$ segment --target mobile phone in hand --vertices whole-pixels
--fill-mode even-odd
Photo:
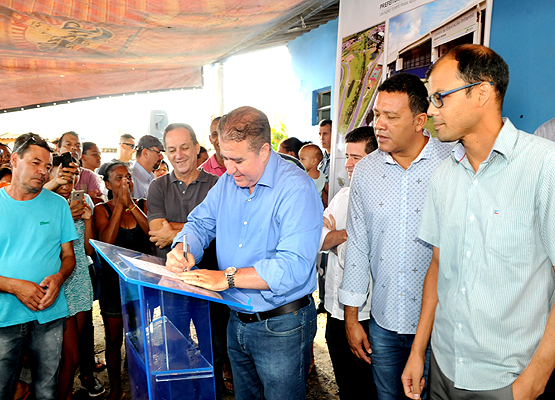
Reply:
[[[75,201],[82,201],[84,198],[84,190],[73,190],[71,193],[70,200],[70,204],[74,202]]]
[[[70,167],[70,164],[73,160],[70,152],[67,152],[60,155],[61,159],[61,164],[63,168]]]

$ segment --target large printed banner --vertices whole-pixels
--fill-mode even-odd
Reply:
[[[202,67],[230,54],[248,41],[296,14],[308,2],[300,0],[51,0],[0,0],[0,92],[0,110],[12,110],[20,107],[114,94],[177,88],[202,86]]]
[[[458,0],[352,0],[341,3],[338,39],[338,62],[336,68],[336,77],[334,107],[334,141],[331,167],[333,176],[330,180],[330,193],[332,197],[340,188],[349,185],[348,177],[344,169],[345,144],[344,135],[358,127],[371,125],[373,116],[372,110],[377,94],[377,88],[387,76],[401,72],[412,73],[421,77],[437,57],[441,46],[443,51],[463,41],[471,43],[479,43],[480,39],[475,36],[480,32],[479,25],[484,21],[485,7],[491,7],[491,0],[477,0],[464,1]]]

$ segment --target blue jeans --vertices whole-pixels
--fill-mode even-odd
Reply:
[[[373,373],[379,400],[393,400],[406,398],[404,392],[401,380],[401,376],[409,356],[415,335],[409,334],[401,334],[381,328],[372,316],[369,323],[369,340],[372,351],[371,357]],[[426,354],[426,360],[424,374],[427,383],[428,379],[430,352],[429,345]],[[427,399],[426,387],[421,398]]]
[[[63,318],[44,324],[40,324],[36,321],[0,328],[0,399],[13,399],[17,382],[22,365],[24,351],[32,361],[32,373],[36,400],[51,400],[57,398],[57,382],[62,346],[64,325],[65,319]]]
[[[258,322],[244,323],[240,321],[235,312],[231,310],[227,333],[228,337],[228,350],[232,368],[236,400],[253,400],[257,399],[276,400],[286,400],[305,399],[305,388],[311,361],[311,348],[317,327],[317,315],[313,300],[310,297],[310,304],[305,307],[293,312]]]

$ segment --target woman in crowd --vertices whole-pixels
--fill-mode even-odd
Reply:
[[[133,186],[131,174],[127,166],[120,162],[115,162],[107,167],[104,174],[105,187],[109,190],[108,197],[112,199],[105,203],[98,204],[95,208],[94,219],[97,235],[100,241],[121,247],[146,253],[150,252],[151,246],[148,235],[149,229],[146,213],[146,203],[144,199],[136,200],[131,197]],[[100,305],[106,333],[106,359],[111,390],[109,400],[117,400],[123,398],[121,382],[121,349],[123,338],[123,324],[118,274],[102,259]]]
[[[101,153],[96,144],[92,142],[83,142],[83,150],[81,158],[82,167],[90,170],[94,172],[98,168],[100,167],[101,163]]]
[[[285,154],[295,157],[297,159],[299,159],[299,152],[302,146],[311,142],[301,142],[298,138],[294,137],[290,137],[282,140],[279,145],[278,149],[278,153]]]
[[[83,200],[74,200],[69,205],[79,238],[73,242],[76,264],[73,272],[64,283],[64,289],[69,311],[64,331],[62,355],[59,378],[59,396],[61,400],[71,399],[74,377],[79,361],[78,343],[86,318],[86,312],[91,310],[93,302],[93,290],[88,268],[90,263],[87,255],[94,253],[89,241],[93,236],[92,213],[93,203],[88,195],[84,194]],[[71,193],[79,176],[75,176],[74,180],[58,187],[55,192],[71,202]],[[54,174],[59,170],[53,167]]]
[[[10,163],[11,152],[7,145],[0,143],[0,167],[6,166],[9,167],[11,166]]]
[[[169,171],[166,161],[162,160],[158,169],[153,171],[153,173],[155,176],[155,178],[159,178],[159,177],[164,175],[168,173]]]
[[[4,187],[10,184],[11,182],[12,176],[12,172],[10,168],[8,167],[0,167],[0,188]]]

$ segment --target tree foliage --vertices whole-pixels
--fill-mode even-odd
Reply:
[[[271,127],[271,143],[272,147],[276,152],[278,149],[279,143],[284,139],[288,138],[287,128],[284,122],[280,121],[275,125]]]

